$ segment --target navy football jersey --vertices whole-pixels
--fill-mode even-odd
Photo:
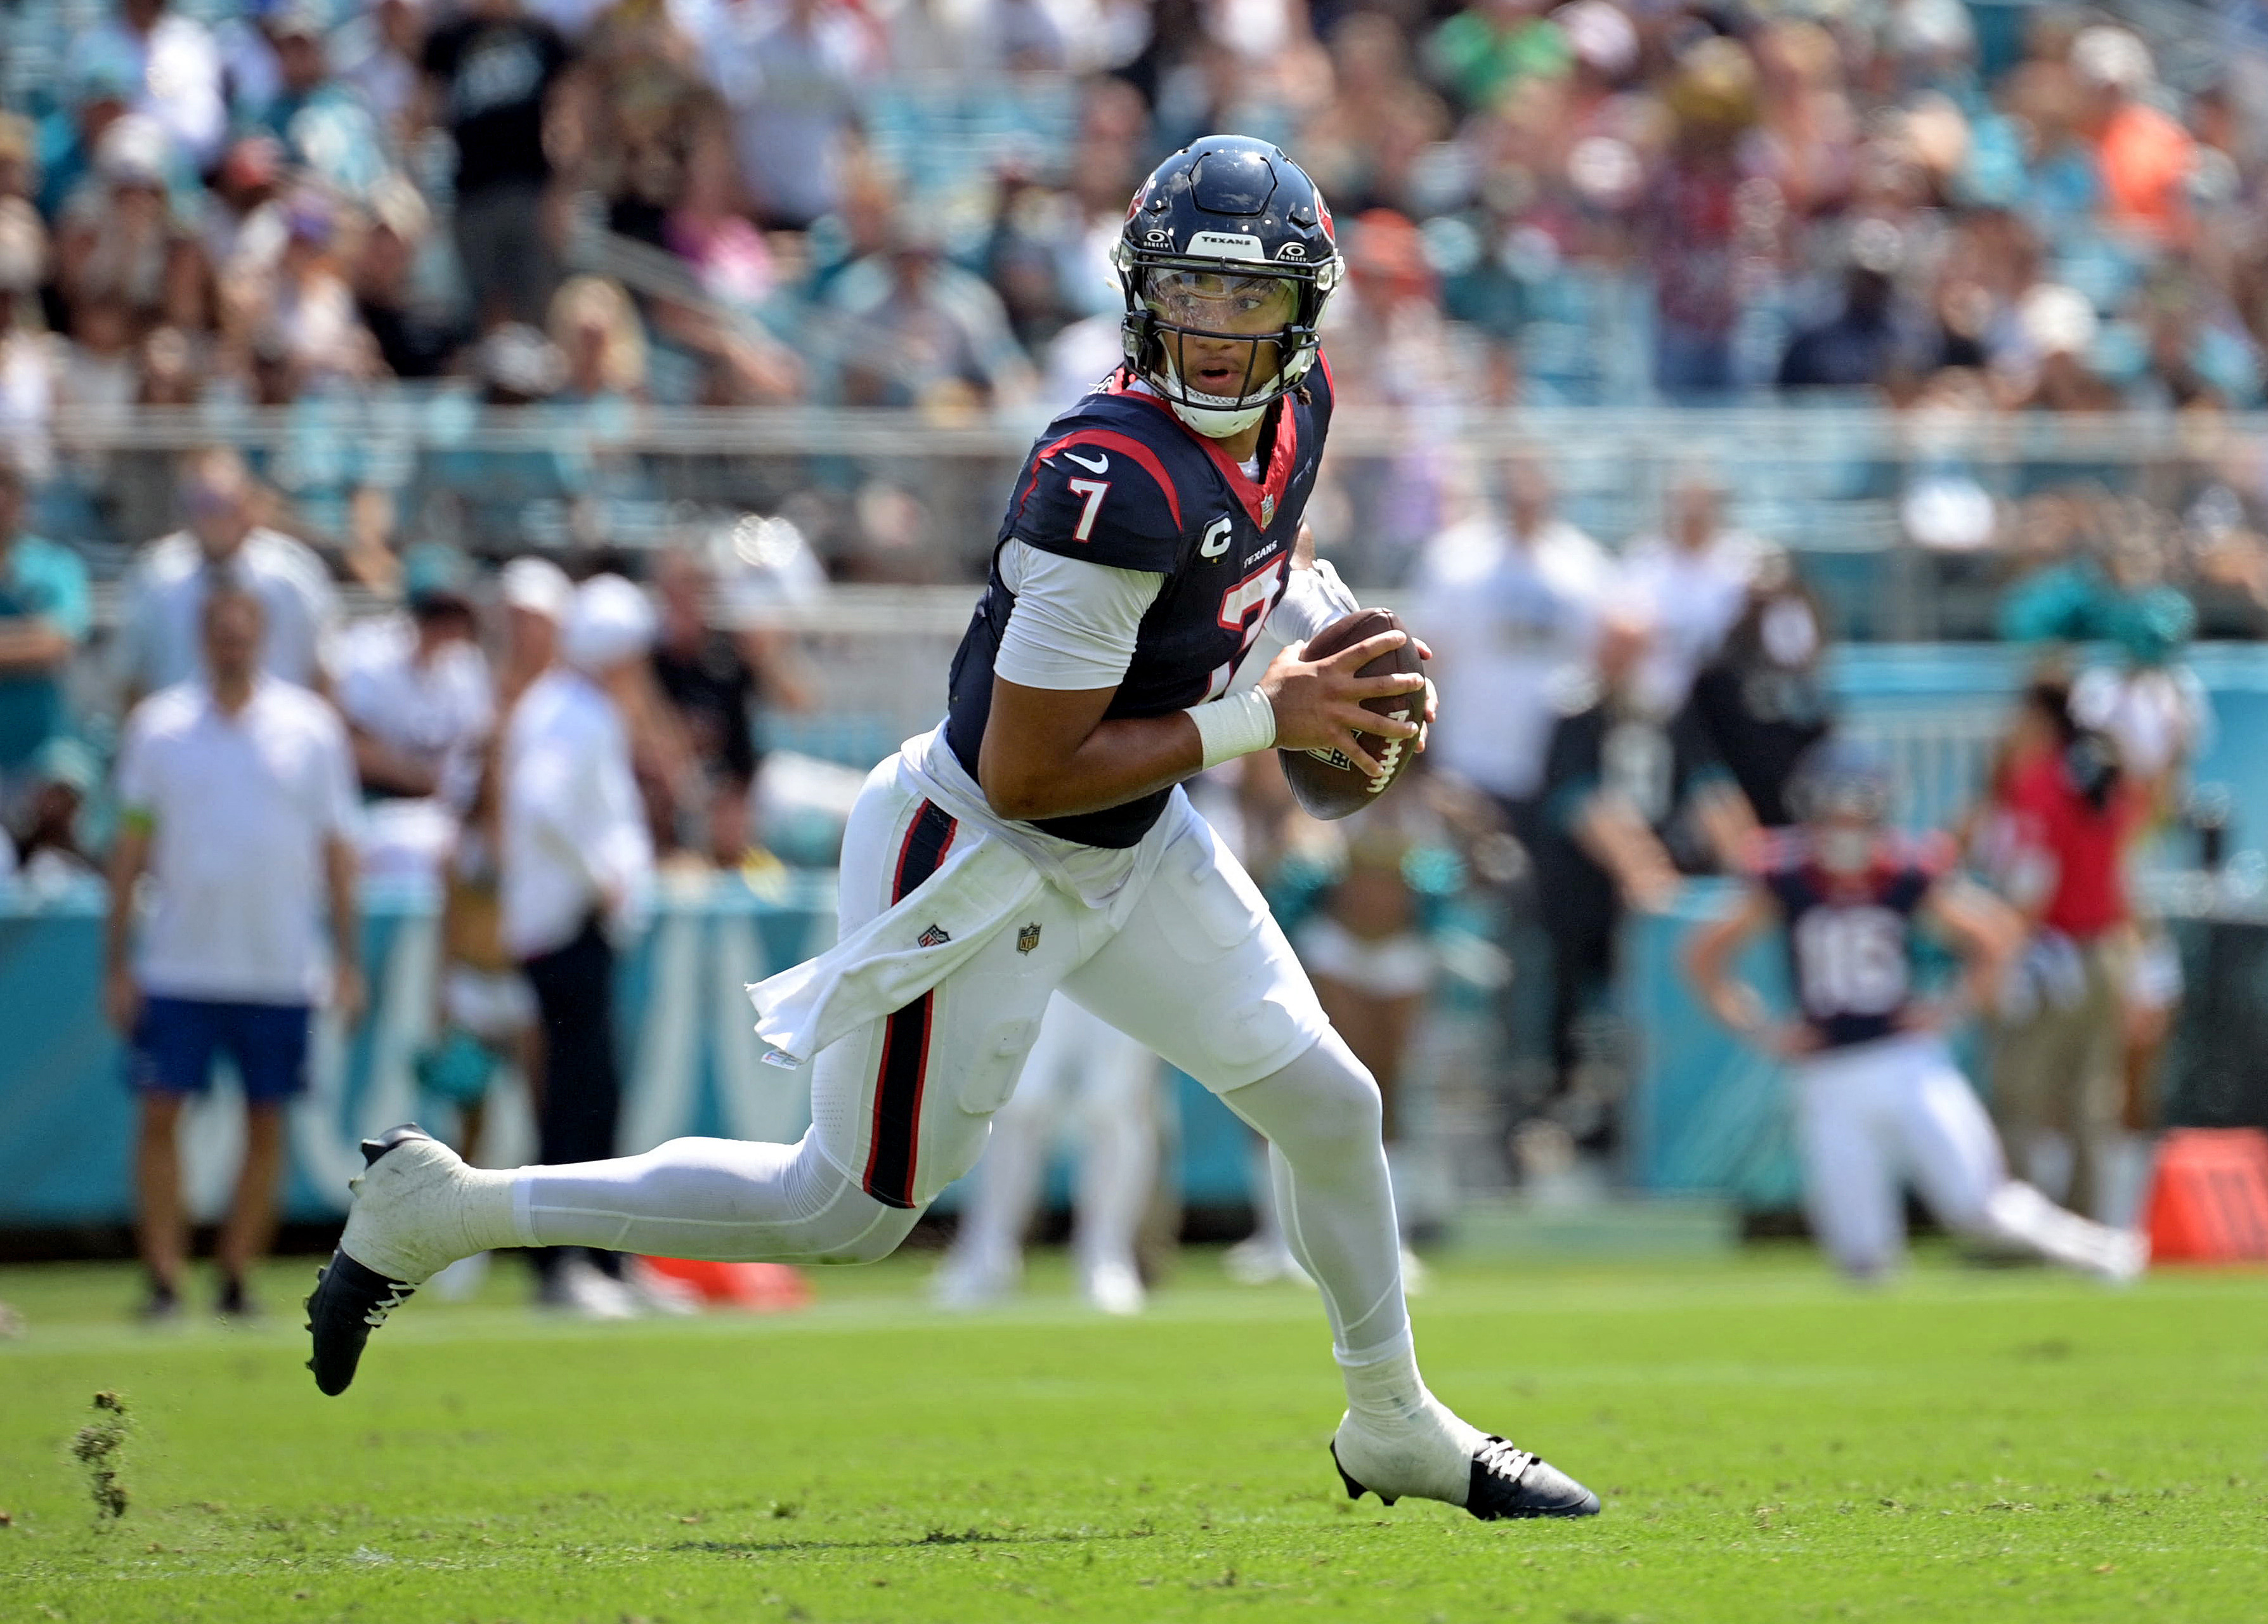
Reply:
[[[959,762],[974,777],[991,697],[994,660],[1014,600],[999,571],[999,549],[1013,538],[1047,552],[1165,576],[1159,595],[1142,619],[1130,662],[1105,713],[1106,719],[1160,716],[1219,696],[1288,584],[1292,550],[1322,452],[1333,401],[1328,364],[1322,364],[1276,408],[1259,446],[1263,478],[1256,484],[1215,442],[1192,431],[1156,396],[1134,389],[1123,371],[1049,425],[1019,473],[996,543],[990,580],[953,663],[946,738]],[[1134,846],[1160,816],[1170,791],[1160,790],[1102,811],[1037,821],[1049,834],[1101,848]]]
[[[1755,876],[1776,900],[1783,915],[1792,983],[1804,1018],[1829,1049],[1874,1041],[1900,1031],[1913,998],[1917,911],[1948,867],[1949,853],[1940,843],[1921,845],[1890,835],[1881,838],[1870,867],[1850,876],[1832,873],[1818,863],[1801,829],[1768,837]]]

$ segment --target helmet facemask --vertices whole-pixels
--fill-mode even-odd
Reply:
[[[1124,324],[1125,351],[1137,371],[1191,429],[1211,438],[1229,437],[1257,424],[1272,402],[1293,388],[1313,364],[1317,353],[1315,321],[1329,290],[1316,273],[1281,275],[1270,266],[1184,259],[1167,265],[1132,264],[1122,254],[1119,266],[1130,304]]]

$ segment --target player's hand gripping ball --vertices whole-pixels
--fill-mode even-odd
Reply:
[[[1343,819],[1376,802],[1400,777],[1417,755],[1418,739],[1363,734],[1362,741],[1386,770],[1373,778],[1337,749],[1279,751],[1284,771],[1296,801],[1313,817],[1327,820]],[[1300,658],[1316,662],[1381,632],[1409,629],[1395,614],[1384,609],[1366,607],[1335,621],[1308,642]],[[1403,644],[1363,665],[1357,674],[1365,677],[1421,672],[1422,662],[1413,634]],[[1423,724],[1426,689],[1420,687],[1407,693],[1364,700],[1365,708],[1381,716]]]

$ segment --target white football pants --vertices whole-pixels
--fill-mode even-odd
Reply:
[[[1145,890],[1118,925],[1054,884],[928,995],[823,1050],[812,1063],[813,1126],[796,1146],[707,1139],[677,1139],[637,1157],[521,1171],[514,1192],[521,1228],[542,1246],[577,1245],[674,1257],[851,1263],[873,1261],[894,1251],[938,1192],[976,1163],[994,1114],[1010,1098],[1055,990],[1198,1080],[1270,1142],[1278,1197],[1293,1254],[1320,1285],[1341,1356],[1377,1350],[1406,1336],[1397,1234],[1374,1081],[1329,1027],[1300,965],[1251,880],[1179,793],[1168,804],[1165,850]],[[846,829],[838,913],[845,936],[917,887],[955,838],[953,820],[884,765],[866,783]]]
[[[1079,1150],[1072,1250],[1083,1280],[1111,1268],[1137,1272],[1135,1239],[1154,1185],[1158,1150],[1157,1094],[1160,1064],[1154,1054],[1060,994],[1050,1001],[1013,1094],[992,1118],[990,1142],[967,1187],[968,1201],[946,1265],[1002,1276],[1013,1274],[1037,1203],[1058,1122],[1070,1112],[1077,1123]]]
[[[2117,1250],[2114,1232],[2053,1205],[2031,1187],[2010,1179],[1990,1117],[1940,1040],[1917,1035],[1886,1040],[1804,1061],[1795,1067],[1799,1135],[1805,1172],[1807,1204],[1815,1233],[1839,1268],[1855,1277],[1874,1277],[1896,1266],[1905,1243],[1902,1190],[1909,1178],[1940,1223],[1955,1232],[2028,1251],[2073,1268],[2100,1270]]]

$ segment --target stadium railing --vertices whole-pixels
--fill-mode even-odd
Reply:
[[[115,575],[136,546],[170,524],[172,458],[214,442],[241,446],[277,495],[286,524],[320,546],[342,546],[365,496],[387,497],[395,541],[442,539],[492,559],[531,549],[583,555],[696,539],[747,512],[787,515],[842,580],[935,584],[980,580],[1016,469],[1049,414],[1043,408],[960,415],[821,407],[733,409],[648,406],[621,399],[491,408],[459,386],[316,393],[287,406],[62,410],[15,437],[39,477],[36,527],[85,549],[99,575]],[[1425,542],[1445,525],[1494,500],[1504,458],[1531,453],[1552,472],[1566,516],[1611,546],[1660,527],[1667,491],[1683,478],[1705,477],[1724,488],[1730,523],[1788,551],[1830,607],[1838,636],[1889,642],[1987,636],[2023,503],[2045,492],[2080,492],[2095,503],[2084,530],[2146,533],[2170,556],[2200,493],[2240,478],[2268,452],[2268,415],[1914,414],[1825,404],[1718,408],[1344,409],[1335,424],[1327,479],[1310,511],[1322,547],[1359,585],[1389,588],[1410,581]]]

